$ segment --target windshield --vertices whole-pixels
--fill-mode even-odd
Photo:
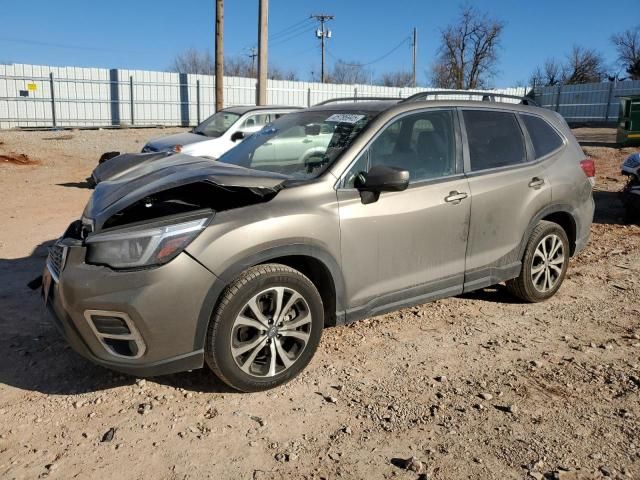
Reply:
[[[195,133],[210,137],[216,138],[222,135],[240,118],[239,114],[226,111],[219,111],[199,124],[193,131]]]
[[[291,113],[267,125],[263,129],[247,138],[236,147],[220,157],[218,161],[258,170],[284,174],[297,179],[308,179],[317,177],[323,171],[348,147],[374,116],[373,112],[361,111],[331,111],[324,110]]]

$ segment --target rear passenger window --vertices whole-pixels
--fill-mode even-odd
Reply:
[[[507,112],[480,110],[464,110],[463,112],[469,147],[471,171],[477,171],[515,165],[524,163],[526,159],[524,143],[521,129],[514,114]]]
[[[535,116],[522,114],[521,116],[533,144],[536,159],[544,156],[559,148],[563,144],[563,140],[553,128],[544,120]]]

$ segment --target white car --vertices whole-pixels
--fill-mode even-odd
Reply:
[[[269,123],[286,114],[299,109],[301,107],[249,106],[237,106],[220,110],[197,126],[190,132],[181,133],[152,139],[142,148],[142,153],[167,152],[182,153],[194,156],[207,157],[217,159],[233,147],[245,137],[258,131]]]

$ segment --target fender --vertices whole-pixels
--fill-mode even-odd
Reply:
[[[269,248],[247,257],[235,263],[218,276],[211,287],[200,310],[194,343],[194,349],[200,349],[204,348],[206,333],[211,316],[220,296],[226,287],[245,270],[255,265],[267,262],[274,259],[287,256],[304,256],[311,257],[323,263],[331,274],[336,292],[336,321],[338,325],[344,323],[345,311],[345,290],[344,281],[341,270],[337,261],[330,253],[323,248],[309,243],[298,243]]]
[[[524,234],[519,246],[518,251],[517,259],[521,260],[532,231],[539,222],[545,217],[554,213],[565,213],[569,214],[573,222],[574,230],[575,232],[579,232],[579,223],[575,208],[568,204],[557,203],[548,205],[539,211],[531,220]],[[570,245],[570,246],[573,251],[576,245]]]

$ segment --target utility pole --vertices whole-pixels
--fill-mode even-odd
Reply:
[[[258,94],[257,105],[267,105],[267,83],[268,61],[268,0],[259,0],[259,19],[258,34],[259,38],[258,49]]]
[[[258,50],[255,48],[251,48],[250,47],[249,52],[251,52],[246,55],[250,58],[251,58],[251,75],[257,77],[256,73],[255,62],[256,64],[256,59],[258,56]]]
[[[215,25],[215,110],[218,111],[223,109],[224,105],[224,95],[223,91],[224,77],[224,56],[223,49],[224,27],[224,0],[216,0]]]
[[[320,22],[320,28],[316,32],[316,37],[321,39],[321,48],[322,52],[321,67],[321,82],[324,83],[325,81],[325,38],[331,38],[331,31],[325,29],[325,23],[330,20],[332,20],[336,17],[333,15],[319,14],[315,14],[310,17],[314,18]]]
[[[414,27],[413,32],[412,54],[413,60],[413,88],[417,87],[417,74],[416,76],[417,68],[417,28]]]

